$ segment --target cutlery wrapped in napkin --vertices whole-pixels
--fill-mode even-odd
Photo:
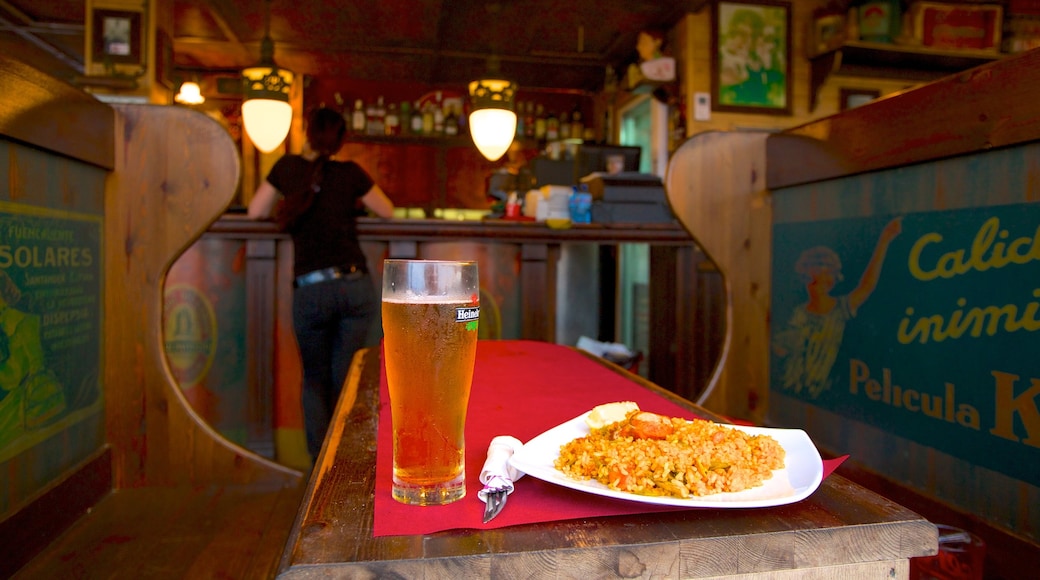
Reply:
[[[505,505],[506,497],[514,491],[514,482],[525,475],[510,465],[509,460],[514,453],[522,447],[522,442],[512,436],[497,436],[490,442],[486,460],[480,473],[479,480],[485,486],[478,493],[478,498],[487,504],[484,519],[485,524],[497,515]]]

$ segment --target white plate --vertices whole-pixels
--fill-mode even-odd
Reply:
[[[776,439],[785,450],[785,468],[773,471],[773,476],[761,486],[739,492],[720,493],[706,496],[694,496],[687,499],[667,496],[648,496],[613,490],[593,480],[581,481],[567,477],[553,466],[562,445],[588,434],[590,430],[585,421],[586,413],[547,431],[529,441],[509,460],[515,468],[526,474],[551,483],[584,492],[614,498],[652,504],[689,507],[732,508],[769,507],[797,502],[807,497],[817,489],[823,478],[822,458],[805,431],[794,429],[776,429],[730,425],[726,426],[754,435],[766,434]]]

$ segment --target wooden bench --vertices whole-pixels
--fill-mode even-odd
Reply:
[[[6,491],[0,505],[0,575],[45,578],[96,576],[272,578],[303,490],[303,474],[267,460],[224,439],[197,416],[185,399],[166,364],[162,327],[164,278],[169,265],[226,209],[239,182],[240,162],[234,143],[223,127],[201,114],[179,106],[107,105],[12,58],[0,55],[0,139],[9,178],[0,186],[3,212],[98,223],[101,279],[95,337],[101,344],[99,412],[86,413],[86,419],[55,423],[54,434],[13,451],[2,462]],[[89,370],[91,361],[57,360],[47,363]]]

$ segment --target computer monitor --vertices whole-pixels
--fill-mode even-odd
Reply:
[[[641,148],[636,146],[603,145],[595,144],[582,144],[578,151],[576,161],[576,178],[579,182],[582,177],[597,172],[608,172],[607,162],[609,157],[616,155],[622,156],[624,160],[622,172],[638,172],[640,168]]]

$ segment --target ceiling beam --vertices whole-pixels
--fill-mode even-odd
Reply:
[[[60,34],[67,35],[84,34],[85,29],[84,25],[48,23],[44,24],[36,21],[4,0],[0,0],[0,30],[9,30],[27,42],[38,48],[79,74],[83,74],[85,65],[83,61],[53,45],[42,38],[40,34]]]

